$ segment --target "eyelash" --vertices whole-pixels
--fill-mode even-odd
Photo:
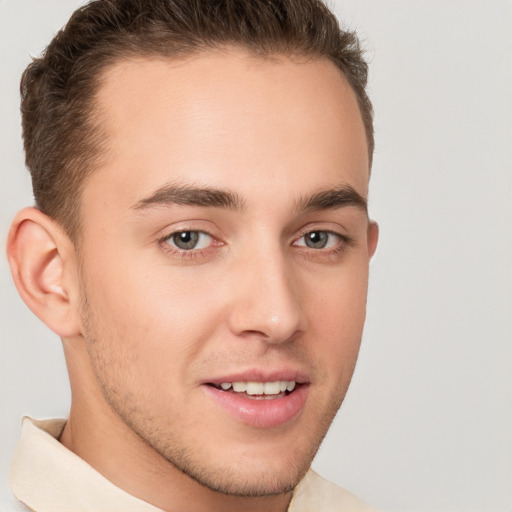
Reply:
[[[206,256],[218,247],[225,244],[220,242],[212,235],[205,231],[194,229],[180,229],[171,232],[158,239],[158,244],[165,253],[185,259],[192,259]],[[298,238],[293,241],[292,246],[299,247],[305,252],[312,253],[319,257],[326,256],[333,259],[345,252],[349,247],[353,246],[355,242],[352,238],[334,231],[325,229],[315,229],[313,228],[303,232]],[[199,233],[211,237],[212,243],[207,247],[200,249],[190,249],[188,250],[172,247],[169,241],[172,237],[181,233],[186,233],[188,232]],[[337,237],[338,241],[334,247],[325,249],[321,248],[312,248],[306,245],[294,245],[307,235],[316,232],[320,232]]]

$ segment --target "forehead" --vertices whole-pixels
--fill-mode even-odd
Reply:
[[[240,195],[252,194],[262,183],[298,195],[315,188],[349,182],[363,197],[367,195],[368,161],[365,131],[355,95],[340,71],[328,60],[297,60],[284,57],[266,58],[256,57],[242,51],[228,50],[198,54],[182,61],[159,58],[139,58],[118,62],[105,72],[98,92],[97,103],[107,139],[107,157],[102,169],[92,175],[91,181],[100,182],[99,193],[109,186],[130,205],[165,182],[174,181],[221,187],[234,187]]]

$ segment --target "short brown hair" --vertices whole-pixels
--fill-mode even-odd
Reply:
[[[95,0],[75,11],[66,26],[56,35],[40,58],[35,58],[25,71],[21,80],[21,109],[26,162],[31,174],[36,206],[63,226],[72,238],[78,235],[81,185],[101,156],[103,137],[101,126],[94,114],[95,94],[103,69],[121,59],[132,56],[162,56],[176,58],[206,49],[234,45],[261,56],[278,55],[303,56],[309,58],[329,58],[343,73],[356,94],[366,131],[370,163],[374,146],[372,105],[365,91],[368,71],[357,36],[352,32],[341,30],[335,17],[320,0]]]

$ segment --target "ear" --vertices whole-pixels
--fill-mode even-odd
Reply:
[[[379,234],[379,228],[378,224],[374,221],[370,221],[368,226],[367,237],[367,243],[368,247],[369,257],[372,258],[376,250],[378,244]]]
[[[72,242],[62,228],[36,208],[25,208],[17,214],[10,228],[7,243],[7,254],[13,278],[19,294],[34,314],[40,318],[46,325],[62,338],[68,338],[80,334],[79,293],[75,249]]]

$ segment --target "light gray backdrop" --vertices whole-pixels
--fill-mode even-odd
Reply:
[[[375,106],[377,144],[370,197],[371,215],[381,223],[380,247],[372,264],[368,319],[360,360],[348,397],[314,464],[321,473],[387,512],[476,511],[512,511],[512,139],[512,2],[504,0],[337,0],[333,7],[346,25],[357,28],[368,48],[371,65],[370,93]],[[28,414],[37,417],[66,416],[70,399],[60,341],[31,314],[15,293],[3,254],[0,261],[1,316],[0,411],[0,510],[7,506],[7,465],[18,437],[21,415]],[[80,2],[68,0],[0,0],[0,250],[5,253],[5,238],[10,220],[19,208],[33,203],[28,175],[24,168],[18,109],[18,81],[31,53],[37,55]]]

